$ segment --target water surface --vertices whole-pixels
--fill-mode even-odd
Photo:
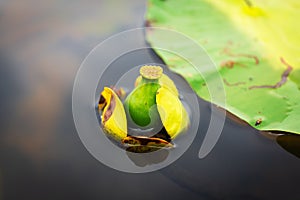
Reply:
[[[200,128],[192,145],[184,155],[173,164],[159,171],[143,174],[131,174],[119,172],[105,166],[92,157],[82,144],[76,132],[72,116],[71,100],[73,83],[77,69],[90,50],[107,37],[122,30],[143,26],[143,20],[145,1],[136,0],[128,1],[66,1],[51,0],[40,2],[35,0],[17,1],[4,0],[0,4],[0,48],[1,100],[0,165],[0,199],[116,199],[128,198],[133,199],[260,199],[300,199],[299,185],[300,175],[299,145],[292,142],[285,143],[279,142],[287,151],[274,140],[264,136],[254,129],[236,122],[228,118],[219,141],[211,153],[203,159],[198,159],[198,152],[210,119],[210,104],[198,98],[201,115]],[[150,49],[127,55],[114,64],[130,67],[145,63],[162,62]],[[143,38],[138,38],[135,42],[144,43]],[[108,49],[108,53],[114,49]]]

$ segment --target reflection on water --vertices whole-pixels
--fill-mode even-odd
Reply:
[[[143,167],[147,165],[156,164],[161,162],[165,160],[167,157],[169,153],[168,150],[164,149],[160,149],[160,150],[149,153],[138,153],[126,152],[127,155],[135,164],[136,165],[140,167]]]
[[[71,109],[72,86],[77,69],[88,52],[97,44],[105,38],[116,32],[141,25],[144,12],[144,1],[136,0],[129,1],[68,1],[48,0],[41,2],[34,0],[18,1],[14,0],[0,2],[0,53],[1,91],[0,174],[0,198],[7,199],[82,199],[120,199],[131,190],[136,194],[130,199],[140,199],[141,195],[147,199],[247,199],[299,199],[300,162],[299,157],[299,143],[298,136],[279,136],[277,140],[282,147],[272,140],[266,138],[251,128],[227,120],[221,138],[209,156],[202,160],[198,159],[197,155],[207,127],[210,112],[208,103],[199,100],[201,116],[209,116],[201,118],[199,132],[191,148],[176,162],[163,170],[146,174],[126,174],[111,169],[101,164],[88,153],[79,139],[74,126]],[[136,66],[141,63],[159,62],[158,58],[150,52],[140,52],[123,63],[129,66]],[[143,160],[135,159],[136,165],[144,165],[157,162],[166,156],[163,152],[161,155]]]

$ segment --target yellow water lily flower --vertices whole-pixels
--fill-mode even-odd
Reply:
[[[139,152],[148,152],[155,151],[161,148],[168,148],[173,147],[172,140],[176,138],[181,133],[186,130],[190,123],[188,114],[179,97],[177,89],[173,81],[163,73],[163,69],[159,66],[144,66],[140,68],[141,78],[137,78],[135,89],[127,96],[124,103],[124,107],[115,90],[107,87],[102,91],[98,107],[101,113],[101,123],[107,135],[122,144],[128,151]],[[148,135],[132,135],[127,132],[127,121],[129,126],[135,127],[137,124],[143,131],[155,127],[162,127],[162,130],[154,135],[150,134]]]
[[[135,83],[136,87],[132,93],[128,96],[125,102],[129,109],[127,109],[134,122],[140,126],[147,125],[151,122],[153,124],[155,120],[161,121],[167,132],[172,139],[187,128],[189,123],[189,118],[187,112],[179,98],[178,91],[174,83],[167,75],[163,74],[163,69],[159,66],[143,66],[140,70],[141,75],[137,78]],[[157,111],[159,113],[156,115],[152,114]],[[150,108],[152,108],[152,112],[150,114]],[[154,111],[153,106],[156,106]]]

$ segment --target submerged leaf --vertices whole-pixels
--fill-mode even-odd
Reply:
[[[292,154],[300,158],[300,136],[298,135],[281,135],[276,138],[277,143],[283,148]]]

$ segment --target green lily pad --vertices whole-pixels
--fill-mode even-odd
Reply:
[[[182,75],[200,97],[208,101],[212,100],[207,89],[207,83],[213,82],[218,72],[222,77],[226,94],[226,106],[219,105],[259,130],[265,130],[282,131],[300,134],[300,127],[299,123],[300,115],[300,29],[298,21],[300,17],[300,4],[298,0],[282,1],[278,0],[266,1],[230,0],[226,1],[212,0],[192,0],[188,1],[156,0],[149,0],[146,18],[149,26],[168,28],[183,33],[194,40],[205,49],[217,66],[217,70],[206,70],[202,77],[198,75],[194,68],[182,59],[176,58],[171,54],[159,49],[154,49],[156,52],[173,71]],[[173,45],[181,42],[166,37],[162,39],[155,35],[155,28],[152,32],[146,35],[148,42],[152,45],[163,43],[168,45],[170,49],[183,48],[184,44],[180,45]],[[192,49],[186,47],[184,51],[188,52],[191,58],[200,56],[194,53]]]

